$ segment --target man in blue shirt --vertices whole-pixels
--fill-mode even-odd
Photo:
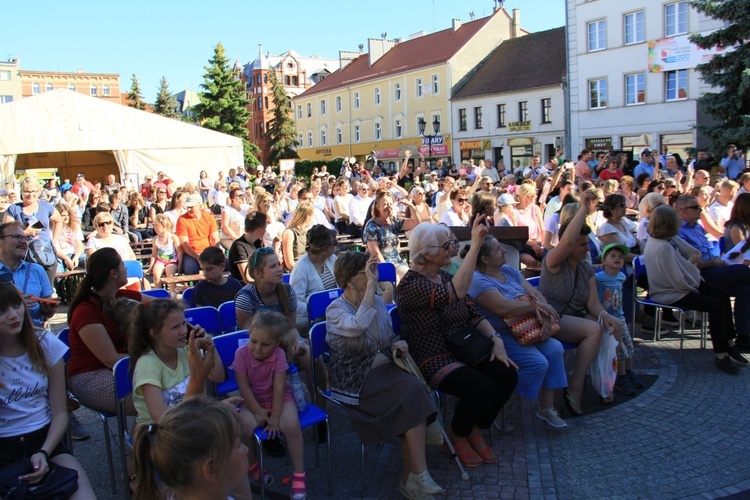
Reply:
[[[0,274],[13,274],[13,281],[24,297],[27,308],[36,328],[42,328],[45,322],[54,315],[57,309],[57,305],[36,302],[30,297],[50,298],[53,292],[45,270],[40,265],[24,261],[28,250],[28,240],[20,224],[16,222],[0,224]]]
[[[737,149],[735,145],[729,145],[727,149],[727,157],[723,158],[720,162],[721,167],[725,170],[728,179],[735,180],[740,176],[745,168],[745,159],[741,152]]]
[[[684,195],[679,197],[675,204],[675,208],[678,214],[683,221],[679,233],[680,237],[701,252],[701,259],[696,265],[701,271],[701,275],[706,282],[726,290],[735,300],[734,308],[735,324],[737,332],[736,344],[739,349],[745,351],[750,350],[750,267],[743,264],[729,265],[719,257],[718,245],[714,245],[707,240],[703,227],[698,223],[701,211],[697,198],[689,195]]]
[[[654,181],[655,171],[655,161],[653,157],[652,153],[648,148],[644,148],[641,152],[640,157],[640,162],[635,168],[632,176],[636,179],[641,175],[645,173],[648,174],[650,179]]]

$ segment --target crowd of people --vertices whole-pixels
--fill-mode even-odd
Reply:
[[[135,391],[125,407],[136,419],[134,466],[128,473],[137,493],[149,497],[161,487],[251,498],[250,488],[240,471],[267,485],[274,479],[258,466],[251,436],[257,426],[286,437],[292,464],[291,497],[306,498],[304,446],[287,375],[291,362],[308,375],[312,369],[308,333],[312,322],[325,320],[331,355],[326,366],[333,399],[346,406],[357,435],[366,446],[401,437],[404,465],[398,489],[407,498],[428,498],[444,491],[429,475],[425,458],[425,430],[438,411],[423,384],[394,365],[391,356],[412,356],[427,385],[457,399],[447,434],[463,466],[475,467],[496,462],[495,450],[482,437],[513,393],[538,401],[537,418],[558,429],[567,425],[554,401],[558,390],[571,418],[585,413],[582,398],[586,374],[607,334],[616,338],[619,364],[614,391],[633,396],[643,385],[633,368],[633,318],[648,327],[650,311],[632,311],[634,259],[643,261],[648,273],[638,283],[655,301],[688,311],[707,312],[716,368],[734,375],[750,347],[750,173],[734,147],[720,163],[702,153],[687,163],[664,148],[660,155],[645,148],[634,166],[626,156],[582,150],[577,162],[563,160],[561,151],[543,165],[535,155],[527,167],[508,170],[487,160],[429,164],[421,154],[414,159],[408,150],[396,171],[346,158],[336,176],[324,166],[305,179],[267,167],[248,172],[239,167],[178,186],[163,171],[135,186],[128,176],[92,183],[83,175],[59,185],[27,177],[20,183],[21,201],[10,203],[10,194],[0,192],[0,311],[9,332],[0,341],[0,365],[24,364],[49,394],[44,404],[23,400],[3,412],[2,466],[28,455],[34,468],[27,479],[37,481],[51,460],[78,471],[81,499],[92,490],[85,473],[61,442],[67,422],[62,356],[67,348],[43,329],[58,307],[53,294],[58,272],[86,267],[82,282],[68,309],[70,362],[66,365],[70,392],[84,407],[114,413],[112,366],[129,356]],[[178,301],[152,298],[129,289],[125,261],[134,260],[133,243],[152,248],[146,270],[158,287],[164,276],[204,274],[193,293],[192,304],[214,306],[234,300],[238,329],[249,328],[249,342],[238,350],[232,364],[242,397],[218,404],[203,397],[206,381],[219,382],[226,376],[209,335],[199,325],[188,325]],[[460,360],[446,340],[467,329],[490,340],[490,356],[472,365]],[[495,227],[527,226],[529,234],[518,255],[522,269],[508,264],[505,246],[489,233]],[[542,335],[529,346],[513,334],[512,318],[536,312]],[[309,318],[307,299],[314,293],[339,287],[344,291],[320,318]],[[15,391],[46,397],[42,392],[23,390],[34,380],[3,381],[0,393]],[[394,264],[397,284],[379,281],[378,263]],[[563,343],[577,346],[572,374],[565,375]],[[462,251],[452,228],[468,227],[472,238]],[[364,250],[336,253],[342,235]],[[388,311],[395,304],[401,317],[400,330],[395,336]],[[207,433],[212,437],[204,443],[184,439]],[[19,414],[35,424],[21,424]],[[538,275],[538,286],[526,279]]]

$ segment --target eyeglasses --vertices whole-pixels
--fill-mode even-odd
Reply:
[[[459,242],[458,240],[449,240],[444,243],[445,244],[439,245],[432,245],[429,247],[436,248],[442,248],[447,251],[449,250],[451,246],[458,246]]]
[[[468,198],[457,198],[456,201],[460,203],[466,203],[468,202]]]
[[[663,186],[656,186],[656,189],[661,191],[665,190],[665,186],[661,185]]]
[[[36,194],[36,191],[29,191],[25,190],[21,192],[23,193],[21,194],[26,195],[31,195]]]
[[[113,223],[113,221],[101,221],[97,226],[98,228],[102,228],[106,226],[107,225],[112,225]]]
[[[703,209],[699,206],[701,205],[694,205],[696,206],[683,207],[684,210],[692,209],[695,210],[700,211]]]
[[[270,254],[274,252],[274,249],[271,247],[263,247],[256,250],[253,256],[253,268],[257,268],[257,264],[258,256],[261,255],[266,255]]]
[[[4,235],[0,236],[0,239],[10,238],[15,240],[19,242],[22,241],[30,241],[35,237],[18,234],[11,234],[9,235]]]

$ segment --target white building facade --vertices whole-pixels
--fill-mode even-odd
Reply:
[[[584,148],[600,151],[621,150],[632,152],[636,161],[641,148],[646,147],[659,150],[662,145],[686,158],[685,147],[703,146],[694,126],[703,120],[697,109],[697,98],[710,88],[700,78],[694,67],[711,56],[711,51],[700,51],[686,39],[692,33],[707,33],[722,27],[722,22],[707,18],[690,7],[688,1],[633,0],[626,2],[614,0],[567,0],[566,14],[568,65],[569,147],[566,156],[574,158]]]

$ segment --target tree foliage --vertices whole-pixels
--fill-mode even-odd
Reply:
[[[750,0],[690,0],[692,7],[709,17],[725,21],[725,27],[705,35],[692,34],[689,39],[698,46],[704,49],[715,47],[728,49],[718,53],[708,62],[699,64],[696,68],[704,82],[714,87],[714,91],[703,94],[698,101],[700,108],[717,122],[712,125],[701,125],[697,129],[711,141],[713,152],[718,155],[723,154],[727,145],[733,143],[744,148],[750,146],[750,44],[750,23],[748,17],[750,10]]]
[[[176,99],[169,93],[169,85],[165,76],[163,76],[160,81],[160,85],[156,100],[154,104],[154,112],[162,116],[170,118],[177,118],[181,115],[176,111],[177,103]]]
[[[283,85],[274,71],[270,71],[268,75],[269,81],[271,85],[272,101],[274,105],[273,116],[269,124],[267,133],[269,137],[270,162],[275,165],[281,159],[296,159],[298,156],[295,148],[299,145],[297,138],[296,122],[291,116],[291,101]]]
[[[135,73],[133,73],[131,86],[129,92],[127,93],[127,97],[129,100],[128,106],[136,109],[143,110],[147,109],[147,103],[143,100],[142,93],[137,77]]]
[[[242,139],[246,165],[251,167],[260,163],[254,153],[259,151],[257,147],[247,140],[248,131],[246,125],[250,117],[248,106],[253,102],[248,99],[238,74],[233,71],[226,56],[224,46],[220,42],[214,49],[214,55],[209,61],[209,66],[205,67],[204,81],[201,85],[203,91],[199,93],[200,102],[194,106],[196,117],[203,127],[238,137]]]

